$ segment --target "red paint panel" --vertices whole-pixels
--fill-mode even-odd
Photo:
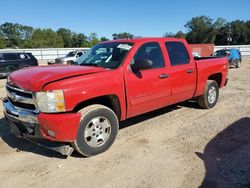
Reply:
[[[75,140],[77,135],[80,119],[80,114],[78,113],[57,114],[48,114],[40,113],[38,116],[39,127],[40,131],[41,132],[43,137],[49,140],[56,141],[67,142],[71,142]],[[48,130],[52,131],[55,133],[55,137],[52,137],[48,135]]]
[[[42,90],[44,85],[50,82],[68,77],[72,77],[72,76],[88,74],[105,71],[105,69],[103,68],[96,67],[78,66],[60,65],[57,65],[53,66],[47,66],[31,67],[19,70],[12,73],[9,78],[10,82],[12,82],[13,85],[20,86],[25,90],[30,91],[40,91]]]

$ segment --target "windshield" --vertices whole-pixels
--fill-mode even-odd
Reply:
[[[76,53],[76,51],[71,51],[73,52],[69,52],[66,56],[67,57],[74,57]]]
[[[127,54],[132,47],[133,44],[131,43],[111,42],[109,43],[101,43],[96,45],[89,50],[79,58],[75,62],[79,65],[93,66],[96,66],[113,69],[116,68],[120,65]]]

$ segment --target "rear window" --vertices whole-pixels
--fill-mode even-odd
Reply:
[[[19,59],[17,55],[18,54],[12,53],[8,53],[4,54],[4,60],[10,61],[14,60],[18,60]]]
[[[28,55],[24,53],[19,53],[21,54],[17,54],[20,60],[21,59],[29,59],[29,56]]]
[[[170,60],[171,65],[173,66],[187,64],[189,63],[190,59],[189,55],[185,46],[182,42],[166,42],[165,44],[167,49]]]

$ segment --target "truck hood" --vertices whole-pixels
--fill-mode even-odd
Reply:
[[[13,85],[23,89],[27,91],[41,91],[44,86],[48,83],[58,80],[64,79],[75,76],[84,75],[100,72],[106,71],[106,69],[100,67],[80,66],[59,65],[55,66],[47,66],[31,67],[22,69],[11,73],[8,79],[8,84]]]

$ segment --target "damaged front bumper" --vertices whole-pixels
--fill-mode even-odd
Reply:
[[[41,130],[41,128],[39,125],[38,114],[32,111],[28,111],[21,109],[16,108],[14,105],[12,105],[7,99],[3,101],[4,113],[5,117],[10,125],[10,129],[13,134],[18,137],[21,137],[29,141],[38,145],[46,148],[60,153],[63,155],[71,155],[74,150],[69,143],[59,142],[51,140],[45,139],[46,136],[44,134]]]

